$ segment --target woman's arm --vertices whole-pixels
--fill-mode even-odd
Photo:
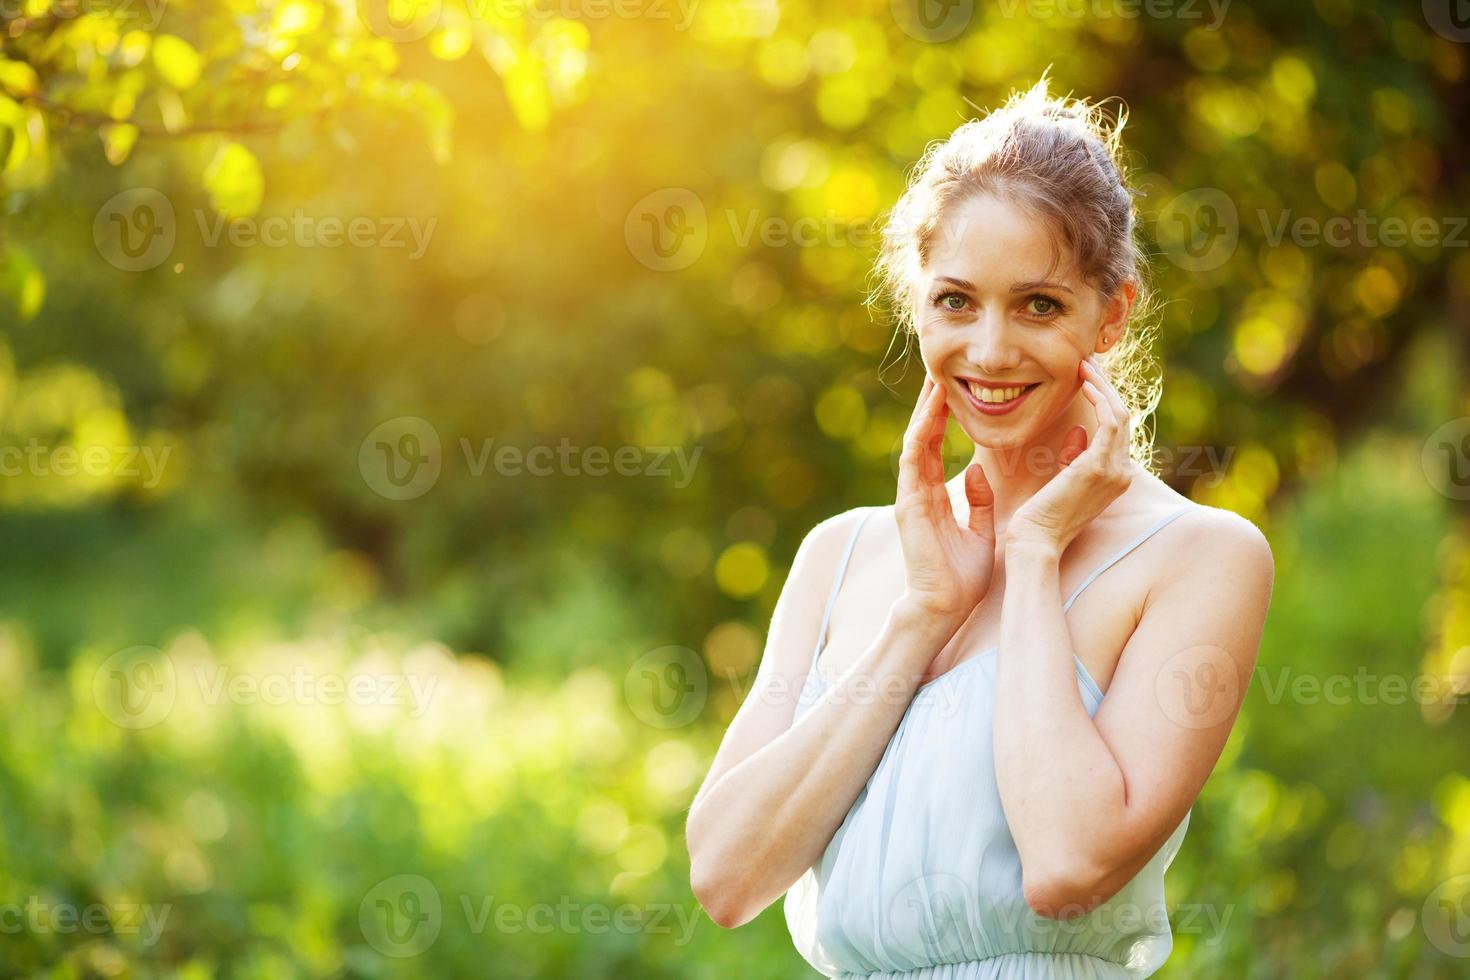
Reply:
[[[715,922],[730,929],[745,923],[778,898],[817,861],[878,764],[928,665],[958,627],[899,600],[893,606],[881,631],[861,657],[792,725],[802,672],[793,668],[810,664],[811,647],[788,644],[787,623],[774,620],[766,660],[788,666],[762,672],[729,728],[710,772],[690,808],[686,829],[694,894]]]
[[[1088,715],[1077,686],[1073,650],[1060,599],[1057,548],[1032,541],[1007,544],[1005,559],[1009,581],[1003,598],[994,721],[996,768],[1003,808],[1021,857],[1025,898],[1036,912],[1058,918],[1084,913],[1112,896],[1143,867],[1183,819],[1220,756],[1253,671],[1272,586],[1273,570],[1269,546],[1254,524],[1228,512],[1208,509],[1208,521],[1174,557],[1178,565],[1148,597],[1142,617],[1126,645],[1102,705],[1093,718]]]
[[[892,606],[878,635],[858,659],[793,726],[796,702],[818,641],[820,602],[835,571],[838,540],[846,540],[846,523],[828,521],[804,541],[778,603],[756,685],[741,707],[690,810],[686,828],[694,894],[716,922],[729,928],[746,922],[786,890],[816,862],[877,765],[929,665],[988,592],[994,569],[993,496],[978,465],[966,471],[965,492],[970,507],[965,526],[958,524],[945,482],[941,448],[948,411],[943,388],[927,376],[904,438],[894,511],[904,558],[905,592]]]

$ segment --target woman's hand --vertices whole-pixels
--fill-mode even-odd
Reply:
[[[944,389],[927,376],[904,438],[895,508],[906,570],[906,593],[902,599],[926,614],[954,620],[958,627],[988,593],[994,570],[996,540],[993,521],[994,496],[979,464],[969,466],[965,475],[965,492],[969,507],[967,526],[958,524],[945,478],[941,449],[949,413]]]
[[[1130,414],[1116,389],[1105,377],[1092,354],[1081,362],[1082,391],[1097,411],[1098,427],[1090,446],[1085,428],[1076,425],[1064,439],[1060,460],[1062,469],[1014,513],[1007,529],[1007,547],[1017,543],[1038,544],[1061,553],[1083,527],[1091,521],[1130,486],[1134,470],[1129,452]]]

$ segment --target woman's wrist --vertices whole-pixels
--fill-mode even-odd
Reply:
[[[898,630],[945,642],[958,630],[968,616],[968,611],[939,609],[932,607],[905,592],[890,608],[889,623]]]
[[[1056,542],[1040,536],[1021,536],[1013,538],[1008,538],[1005,544],[1005,559],[1008,569],[1021,562],[1059,564],[1063,548]]]

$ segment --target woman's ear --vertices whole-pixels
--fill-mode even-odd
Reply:
[[[1107,299],[1095,349],[1095,353],[1102,353],[1115,346],[1126,328],[1131,310],[1137,295],[1137,283],[1132,280],[1125,280],[1112,296]]]

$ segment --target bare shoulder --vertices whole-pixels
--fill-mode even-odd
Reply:
[[[1244,591],[1269,597],[1274,580],[1274,559],[1267,537],[1252,521],[1232,511],[1190,501],[1185,513],[1174,522],[1173,546],[1165,581],[1205,578],[1217,582],[1231,582]]]
[[[831,580],[855,530],[875,512],[883,508],[865,506],[849,509],[824,519],[808,531],[798,549],[791,571],[791,577],[814,578],[821,581]]]
[[[805,534],[794,557],[773,613],[762,670],[785,675],[790,680],[800,677],[807,668],[818,639],[820,621],[829,591],[852,533],[873,509],[858,507],[822,519]]]
[[[1252,521],[1230,510],[1190,501],[1187,505],[1188,511],[1177,520],[1180,525],[1189,529],[1185,534],[1193,545],[1204,545],[1217,557],[1251,561],[1262,564],[1269,569],[1274,565],[1269,543],[1265,535]]]

